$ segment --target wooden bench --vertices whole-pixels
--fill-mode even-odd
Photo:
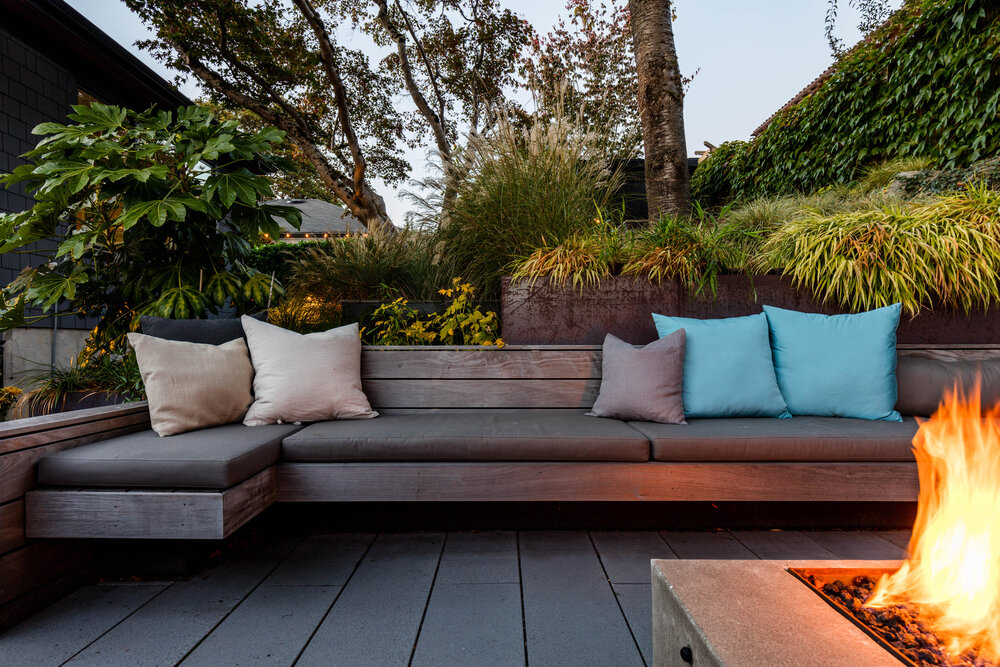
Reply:
[[[8,511],[9,521],[27,521],[21,538],[77,537],[223,539],[274,502],[423,501],[857,501],[915,502],[919,486],[914,462],[690,462],[420,462],[280,463],[227,490],[51,488],[33,490],[32,463],[48,452],[149,427],[144,403],[86,411],[86,417],[73,413],[0,424],[0,467],[5,493],[0,502],[23,503]],[[594,346],[514,346],[506,348],[365,347],[362,366],[364,388],[373,406],[383,412],[473,412],[485,410],[578,410],[591,406],[600,387],[601,348]],[[1000,357],[1000,346],[954,346],[947,348],[901,346],[900,354],[954,359]]]

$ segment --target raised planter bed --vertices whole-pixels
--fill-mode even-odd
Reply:
[[[821,304],[809,294],[793,289],[789,279],[774,275],[751,277],[743,275],[719,275],[715,296],[707,287],[699,294],[693,294],[675,281],[666,281],[661,284],[621,277],[604,280],[600,286],[583,290],[554,286],[542,278],[530,286],[525,280],[512,284],[509,278],[503,280],[501,309],[502,336],[510,344],[601,344],[607,332],[634,344],[645,344],[657,338],[650,313],[656,312],[668,315],[699,318],[721,318],[759,313],[763,304],[802,311],[829,314],[845,312],[841,309]],[[924,312],[914,318],[903,315],[896,338],[900,344],[986,344],[1000,341],[1000,308],[969,312],[942,309]]]

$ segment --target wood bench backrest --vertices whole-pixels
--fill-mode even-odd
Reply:
[[[509,346],[504,348],[404,347],[365,347],[362,356],[362,377],[364,390],[374,408],[395,411],[414,409],[580,409],[591,408],[599,390],[601,374],[601,346]],[[899,355],[926,356],[950,360],[1000,357],[1000,345],[936,346],[900,345]]]

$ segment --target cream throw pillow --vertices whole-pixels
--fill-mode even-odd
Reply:
[[[128,339],[134,350],[148,399],[152,429],[162,437],[202,428],[235,422],[242,419],[253,400],[251,384],[254,373],[246,344],[241,338],[219,345],[192,343],[168,340],[137,333],[128,333]]]
[[[357,323],[322,332],[303,335],[271,324],[243,316],[242,320],[255,372],[253,383],[255,399],[244,417],[244,424],[253,426],[284,422],[311,422],[335,419],[363,419],[379,416],[372,409],[361,385],[361,345]]]

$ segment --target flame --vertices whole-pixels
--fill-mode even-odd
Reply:
[[[882,577],[866,606],[882,607],[894,604],[913,604],[950,654],[957,656],[972,648],[983,660],[1000,661],[1000,406],[982,411],[979,382],[967,398],[958,389],[948,394],[932,418],[921,423],[913,442],[920,483],[918,512],[909,546],[910,556],[896,573]]]

